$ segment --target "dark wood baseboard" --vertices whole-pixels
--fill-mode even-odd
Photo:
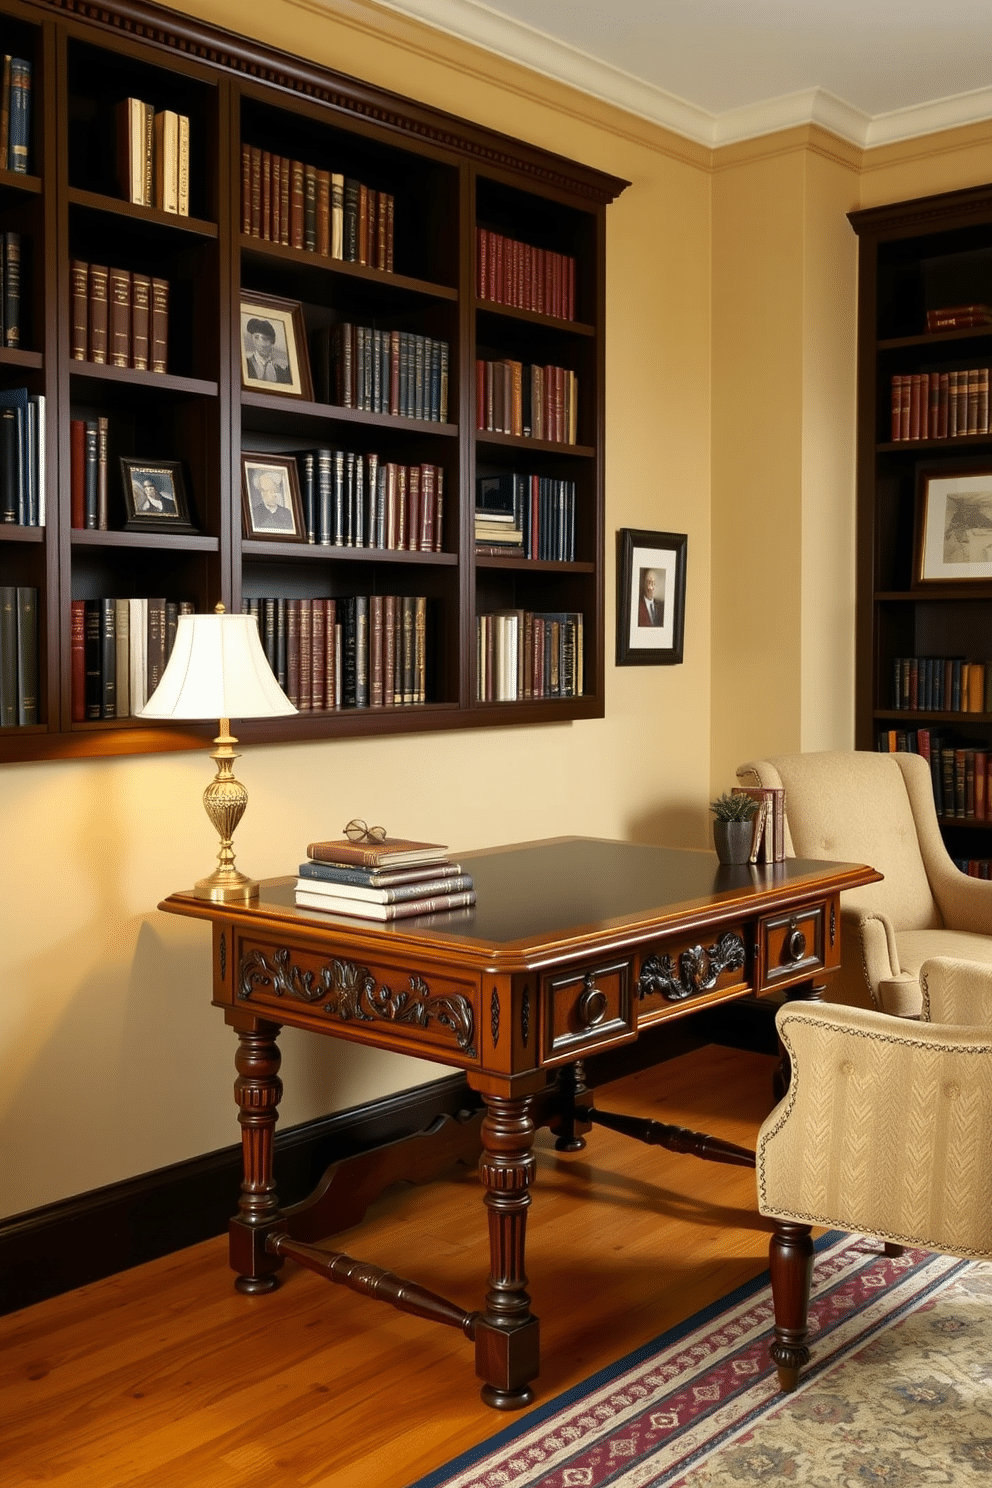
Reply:
[[[223,1233],[237,1206],[241,1172],[241,1145],[232,1146],[93,1191],[0,1222],[0,1316]],[[341,1164],[341,1200],[349,1183],[367,1198],[369,1162],[356,1161],[429,1131],[446,1118],[470,1116],[482,1103],[460,1073],[283,1131],[276,1138],[276,1166],[280,1196],[285,1207],[300,1202],[315,1189],[330,1164]],[[588,1060],[585,1081],[592,1088],[712,1042],[775,1054],[774,1005],[750,998],[645,1032],[637,1042]],[[403,1171],[403,1164],[390,1157],[372,1165],[387,1177]]]

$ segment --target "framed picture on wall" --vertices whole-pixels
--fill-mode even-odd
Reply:
[[[617,535],[617,624],[616,665],[667,665],[682,663],[685,601],[687,535],[620,528]]]
[[[986,463],[966,468],[921,467],[918,473],[916,562],[914,568],[914,586],[987,582],[992,576],[992,464]]]

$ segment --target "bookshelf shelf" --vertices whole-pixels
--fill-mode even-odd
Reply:
[[[116,643],[106,607],[165,599],[169,609],[257,606],[277,672],[288,675],[275,624],[294,605],[341,643],[355,603],[398,607],[422,626],[414,705],[325,707],[327,682],[299,717],[252,725],[249,736],[270,742],[600,717],[604,710],[603,528],[606,210],[627,182],[142,0],[112,0],[96,12],[48,0],[0,0],[12,50],[32,62],[31,175],[0,170],[0,208],[28,263],[19,349],[0,349],[0,388],[19,390],[44,413],[46,527],[0,526],[0,583],[38,595],[38,724],[0,729],[0,760],[90,757],[201,747],[209,729],[145,725],[130,716],[80,717],[80,623],[99,611],[104,659]],[[419,481],[441,504],[417,514],[427,535],[431,513],[441,522],[440,551],[266,542],[246,531],[242,508],[242,453],[314,471],[311,451],[332,451],[388,482],[362,513],[363,524],[410,481],[403,515],[413,521]],[[340,322],[447,344],[447,422],[412,419],[325,403],[328,328]],[[583,695],[478,705],[476,613],[509,604],[581,616]],[[477,478],[524,466],[537,477],[574,483],[577,562],[476,558],[471,549]],[[568,370],[577,379],[580,445],[568,445],[475,431],[475,359],[484,356],[529,359]],[[251,193],[242,194],[252,150],[273,158],[344,176],[344,257],[338,258],[256,236]],[[94,360],[94,266],[169,286],[167,373],[137,368]],[[574,321],[476,299],[475,240],[480,225],[572,266]],[[305,400],[242,388],[240,304],[251,295],[297,303],[316,396]],[[139,105],[119,107],[127,99],[189,120],[188,217],[129,200],[148,158],[120,146]],[[181,471],[196,534],[127,530],[121,458],[140,470]],[[93,499],[94,440],[101,528],[79,525],[81,447]],[[89,360],[74,359],[83,334]]]
[[[988,467],[992,441],[980,388],[992,357],[992,325],[927,332],[927,312],[945,307],[989,303],[992,280],[992,188],[981,187],[852,213],[849,218],[859,239],[858,517],[856,743],[860,749],[912,749],[930,757],[941,830],[952,857],[968,872],[989,858],[988,835],[992,817],[986,761],[992,746],[992,718],[985,681],[992,658],[992,579],[916,584],[915,554],[921,517],[920,473],[953,475]],[[900,405],[896,378],[917,379],[921,428],[940,429],[942,401],[951,396],[944,373],[974,372],[958,399],[980,431],[951,437],[891,440],[892,421]],[[903,701],[942,701],[969,693],[972,710],[893,707],[897,677]],[[956,811],[941,810],[950,790]],[[967,815],[966,800],[978,805],[978,815]],[[922,665],[940,659],[942,668]]]
[[[120,198],[70,186],[66,194],[69,205],[147,225],[151,227],[168,229],[187,234],[194,238],[213,239],[218,238],[218,227],[215,223],[123,200]]]

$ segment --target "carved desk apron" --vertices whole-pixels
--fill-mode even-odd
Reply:
[[[242,1133],[244,1175],[238,1215],[230,1222],[230,1259],[243,1292],[269,1291],[286,1255],[344,1285],[462,1330],[473,1341],[484,1401],[508,1410],[530,1403],[539,1365],[538,1322],[531,1312],[523,1260],[535,1124],[551,1124],[562,1150],[576,1150],[591,1121],[629,1131],[641,1139],[723,1161],[752,1162],[752,1155],[708,1137],[598,1112],[582,1079],[585,1057],[636,1039],[641,1030],[708,1005],[780,988],[789,996],[818,996],[840,960],[839,893],[879,878],[870,867],[794,860],[772,865],[719,866],[713,854],[581,838],[563,838],[457,856],[475,880],[478,901],[472,909],[385,923],[295,908],[292,879],[269,880],[253,905],[215,905],[184,892],[171,895],[160,908],[213,922],[213,999],[239,1036],[235,1090]],[[272,1169],[272,1141],[281,1089],[277,1035],[283,1024],[457,1066],[485,1102],[480,1170],[489,1228],[491,1272],[482,1310],[471,1312],[394,1274],[304,1242],[335,1230],[333,1210],[320,1185],[310,1200],[283,1211],[277,1198]]]

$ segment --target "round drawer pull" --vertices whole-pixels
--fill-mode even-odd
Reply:
[[[593,984],[590,984],[579,998],[576,1005],[576,1011],[578,1019],[582,1026],[588,1028],[600,1023],[605,1015],[607,1007],[607,996]]]
[[[807,945],[806,938],[802,931],[798,929],[793,920],[791,929],[786,941],[787,952],[792,961],[799,962],[805,954]]]

